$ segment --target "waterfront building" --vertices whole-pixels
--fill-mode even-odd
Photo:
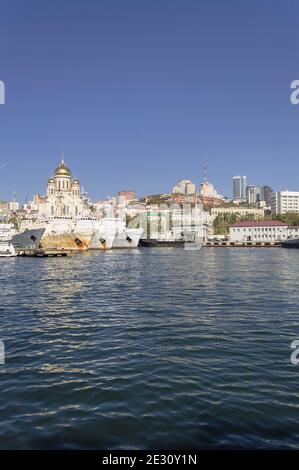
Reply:
[[[96,218],[109,217],[115,217],[117,204],[117,198],[115,197],[108,197],[108,199],[103,200],[99,200],[96,202],[92,204],[92,215],[96,217]]]
[[[288,238],[299,238],[299,226],[289,226],[288,229]]]
[[[116,211],[119,214],[123,214],[127,206],[134,202],[139,202],[136,198],[136,193],[133,191],[120,191],[117,196],[115,205]]]
[[[248,204],[257,204],[260,200],[261,190],[260,186],[252,185],[250,185],[246,187],[246,200]]]
[[[9,213],[9,206],[7,202],[5,201],[0,201],[0,220],[4,220],[8,217]]]
[[[133,218],[137,216],[140,216],[147,213],[147,207],[148,207],[146,203],[137,202],[129,205],[126,209],[126,216],[127,214],[129,218]]]
[[[19,202],[18,202],[14,200],[14,201],[9,202],[9,211],[13,212],[17,212],[19,210],[20,206]]]
[[[9,211],[14,213],[18,211],[19,211],[20,207],[19,201],[18,203],[16,200],[16,193],[14,192],[12,201],[9,202]]]
[[[38,212],[38,216],[46,218],[57,217],[67,217],[71,218],[80,217],[87,217],[90,213],[89,205],[80,187],[80,181],[76,178],[72,178],[71,170],[66,166],[63,159],[62,160],[58,167],[55,169],[54,176],[49,178],[46,190],[46,196],[37,198]]]
[[[293,191],[289,191],[285,191],[273,192],[271,196],[271,212],[275,214],[283,214],[289,212],[299,212],[299,192]]]
[[[213,233],[213,222],[215,218],[211,213],[210,211],[204,211],[203,209],[202,213],[202,217],[203,223],[206,227],[207,231],[207,234],[210,235]]]
[[[250,217],[256,220],[264,218],[264,209],[262,208],[249,208],[243,207],[237,206],[239,207],[215,207],[211,209],[211,214],[214,220],[217,215],[225,215],[223,214],[231,215],[235,215],[239,218],[246,217]]]
[[[23,204],[22,209],[25,215],[28,216],[37,216],[38,214],[38,203],[36,203],[36,197],[40,195],[35,195],[33,201],[28,201]]]
[[[268,242],[272,242],[280,240],[284,240],[288,238],[288,224],[280,221],[272,220],[266,220],[262,221],[241,221],[229,226],[229,237],[230,241],[235,242],[245,242],[249,241]]]
[[[236,200],[246,200],[247,177],[245,175],[241,176],[240,175],[238,176],[234,176],[233,179],[233,199]]]

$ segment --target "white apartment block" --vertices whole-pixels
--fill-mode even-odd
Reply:
[[[225,198],[217,192],[217,191],[212,184],[207,181],[206,181],[202,183],[201,182],[199,192],[201,196],[210,198],[223,199]]]
[[[272,193],[271,198],[271,209],[272,213],[279,214],[283,214],[289,212],[299,212],[299,192],[291,191],[281,191]]]
[[[181,194],[194,194],[196,191],[196,187],[194,183],[191,180],[187,179],[181,179],[172,189],[172,193]]]

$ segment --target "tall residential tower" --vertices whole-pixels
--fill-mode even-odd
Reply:
[[[233,199],[236,200],[244,200],[246,199],[246,195],[247,179],[245,175],[241,176],[234,176],[233,179]]]

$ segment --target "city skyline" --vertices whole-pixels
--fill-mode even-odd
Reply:
[[[268,181],[258,184],[251,182],[246,175],[240,175],[238,176],[231,176],[231,190],[229,195],[225,194],[223,198],[230,200],[247,199],[246,192],[247,188],[253,187],[268,187]],[[24,199],[18,198],[17,190],[12,190],[8,197],[8,198],[1,197],[0,193],[0,200],[13,201],[17,199],[21,202],[27,201],[36,195],[46,195],[46,183],[44,183],[42,190],[39,192],[32,190],[26,192]],[[189,181],[196,187],[196,192],[200,191],[202,184],[206,182],[210,184],[214,182],[207,176],[207,163],[205,159],[203,169],[203,175],[201,179],[197,181],[192,177],[189,178],[185,177],[179,177],[176,182]],[[115,196],[118,192],[125,191],[132,191],[136,192],[134,187],[119,187],[114,194],[110,193],[105,196],[94,199],[94,200],[107,199],[108,197]],[[240,196],[234,195],[234,183],[236,179],[244,179],[245,183],[242,186]],[[61,163],[65,163],[64,154],[62,151],[52,169],[45,178],[45,181],[52,178],[53,168]],[[170,194],[174,192],[174,182],[172,188],[164,188],[165,190],[160,193],[149,192],[148,194],[142,193],[138,195],[138,198],[153,194]],[[82,191],[90,196],[88,189],[84,184],[80,184]],[[279,187],[281,188],[270,188],[274,191],[288,191],[291,189]],[[75,178],[76,180],[79,173],[73,172]],[[3,168],[0,166],[0,175]],[[67,161],[68,166],[71,166]]]
[[[221,194],[231,196],[231,177],[242,171],[253,184],[268,184],[277,190],[284,189],[297,190],[297,133],[299,121],[298,108],[290,103],[290,83],[299,76],[292,52],[297,34],[297,16],[299,5],[288,3],[282,10],[280,1],[272,1],[270,7],[255,0],[243,5],[233,0],[225,5],[221,2],[166,1],[161,4],[155,3],[90,1],[88,9],[79,0],[45,3],[28,0],[25,5],[19,4],[17,10],[10,2],[2,5],[0,23],[0,79],[5,85],[5,104],[0,107],[0,198],[9,199],[15,190],[19,199],[24,199],[27,192],[42,194],[44,178],[49,174],[61,150],[93,199],[103,198],[123,188],[134,188],[138,194],[160,193],[184,176],[201,183],[204,160],[209,162],[209,178]]]

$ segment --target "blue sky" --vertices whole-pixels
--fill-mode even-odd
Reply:
[[[299,189],[298,165],[299,107],[290,103],[290,82],[299,78],[298,41],[299,2],[295,1],[233,0],[0,0],[0,79],[6,84],[6,104],[0,107],[0,199],[9,198],[14,190],[20,200],[37,192],[44,193],[47,179],[59,161],[59,154],[63,149],[66,162],[93,199],[105,197],[123,189],[135,189],[138,195],[167,192],[180,177],[190,177],[198,184],[202,181],[204,158],[208,160],[208,177],[221,193],[231,195],[233,174],[247,174],[249,184],[270,184],[276,189]]]

